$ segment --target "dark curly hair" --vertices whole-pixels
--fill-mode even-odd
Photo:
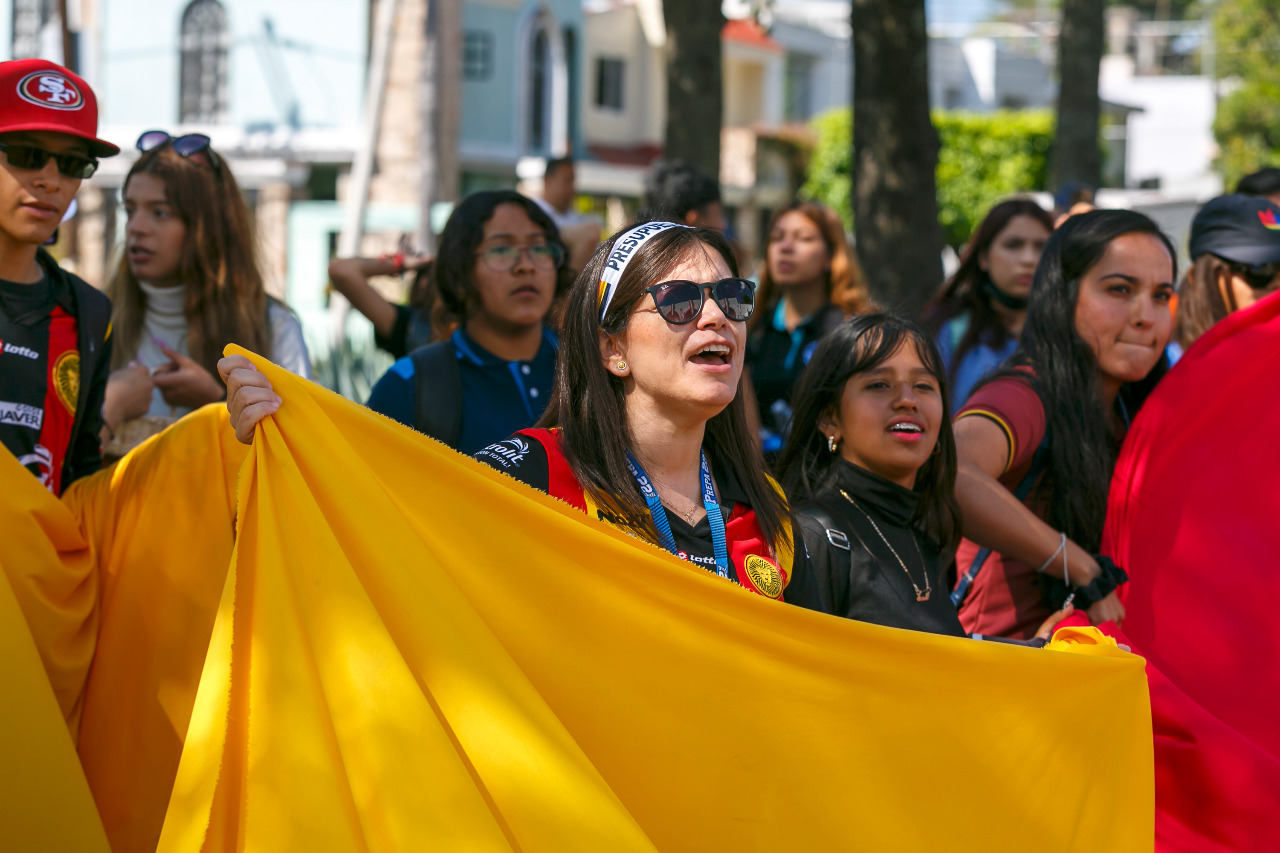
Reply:
[[[454,209],[441,235],[436,256],[430,270],[427,293],[424,300],[433,304],[431,315],[435,337],[442,340],[452,328],[465,324],[469,307],[474,305],[476,295],[473,280],[478,248],[483,240],[484,227],[501,204],[512,204],[520,207],[543,232],[549,242],[559,246],[562,260],[558,265],[555,291],[557,300],[567,291],[572,281],[571,273],[563,259],[567,256],[566,248],[553,221],[534,201],[512,190],[493,190],[473,193],[462,200]]]

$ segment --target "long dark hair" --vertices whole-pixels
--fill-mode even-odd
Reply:
[[[1016,216],[1027,216],[1042,224],[1050,234],[1054,229],[1051,215],[1032,199],[1014,198],[1000,203],[991,208],[964,250],[959,267],[922,314],[922,322],[936,337],[948,321],[967,312],[970,318],[967,329],[954,350],[948,378],[954,382],[957,368],[968,352],[981,343],[988,341],[997,349],[1005,345],[1009,335],[984,286],[990,275],[979,264],[998,236]]]
[[[216,365],[226,344],[235,343],[270,357],[271,335],[267,319],[267,295],[256,257],[257,243],[243,196],[225,160],[210,149],[201,156],[182,157],[168,143],[144,152],[129,170],[124,187],[138,174],[151,174],[164,184],[166,199],[181,219],[186,229],[176,278],[185,286],[184,314],[187,326],[187,345],[189,356],[216,377]],[[116,335],[111,367],[117,369],[136,357],[141,341],[145,311],[145,297],[127,261],[123,255],[106,290],[113,303],[113,325]]]
[[[943,414],[934,455],[918,470],[914,490],[921,495],[913,525],[942,550],[954,548],[960,539],[959,509],[954,496],[957,465],[948,391],[940,353],[926,331],[914,323],[885,313],[852,317],[823,337],[800,380],[793,398],[795,406],[790,436],[777,465],[786,493],[794,504],[835,487],[838,455],[832,454],[818,425],[824,416],[838,410],[846,383],[856,374],[875,368],[893,355],[904,343],[910,342],[926,370],[938,380],[943,404]]]
[[[1047,495],[1047,522],[1089,551],[1098,551],[1105,518],[1109,486],[1120,443],[1108,424],[1108,413],[1100,403],[1100,375],[1097,360],[1088,343],[1078,334],[1075,318],[1081,278],[1100,260],[1113,240],[1129,234],[1147,234],[1159,239],[1170,255],[1176,277],[1176,253],[1170,241],[1150,218],[1138,212],[1126,210],[1096,210],[1071,217],[1049,238],[1035,275],[1029,309],[1018,351],[1011,360],[1013,368],[992,376],[1012,376],[1031,384],[1043,402],[1049,441],[1049,463],[1038,494]],[[1164,354],[1144,379],[1122,386],[1116,405],[1132,418],[1170,365]],[[1032,373],[1017,367],[1030,366]]]
[[[796,212],[802,215],[816,226],[825,244],[829,260],[829,268],[825,276],[825,294],[829,303],[837,305],[845,316],[867,313],[875,309],[865,279],[853,249],[849,245],[842,222],[835,211],[819,202],[797,200],[777,210],[771,219],[766,237],[771,241],[773,230],[787,213]],[[750,319],[749,326],[754,327],[772,319],[771,310],[781,296],[766,262],[760,272],[757,303],[760,308]]]
[[[567,253],[557,227],[548,215],[532,200],[512,190],[493,190],[473,193],[462,200],[451,214],[441,235],[436,256],[427,279],[428,286],[418,297],[423,304],[433,303],[431,315],[435,337],[443,338],[451,328],[465,324],[468,310],[473,307],[475,298],[473,274],[477,258],[477,251],[484,238],[484,227],[501,204],[512,204],[521,208],[546,237],[547,241],[560,246],[562,260],[557,268],[556,295],[561,297],[573,280],[564,260]]]
[[[598,322],[598,285],[610,250],[624,229],[601,245],[573,284],[565,303],[553,398],[538,425],[561,428],[564,456],[578,481],[597,504],[618,516],[621,523],[656,544],[657,532],[627,466],[627,450],[630,443],[622,380],[605,370],[600,351],[600,331],[615,337],[625,333],[637,301],[648,296],[644,290],[689,257],[718,254],[736,277],[739,269],[729,244],[719,232],[703,228],[673,228],[656,235],[636,250],[621,278],[603,323]],[[747,424],[741,384],[731,404],[707,421],[704,446],[716,463],[730,470],[743,488],[765,535],[775,544],[790,540],[789,515],[785,501],[764,474],[763,458]]]

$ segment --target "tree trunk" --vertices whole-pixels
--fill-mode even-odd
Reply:
[[[664,0],[663,7],[666,29],[667,110],[664,158],[683,160],[718,178],[720,171],[720,131],[723,113],[721,34],[725,21],[720,0]]]
[[[1099,141],[1100,101],[1098,92],[1099,72],[1105,33],[1105,0],[1063,0],[1061,30],[1058,44],[1060,88],[1058,100],[1056,136],[1052,154],[1051,185],[1056,191],[1074,180],[1095,189],[1100,183],[1101,161]]]
[[[461,78],[461,0],[426,0],[426,13],[422,80],[420,94],[421,126],[419,149],[422,175],[419,187],[420,215],[415,247],[418,252],[434,254],[436,250],[435,235],[431,226],[430,215],[435,202],[458,199],[457,147]]]
[[[853,0],[851,14],[854,59],[853,114],[853,207],[857,254],[874,298],[886,308],[910,317],[916,315],[941,284],[943,239],[938,217],[935,175],[939,144],[929,113],[928,50],[924,0]]]

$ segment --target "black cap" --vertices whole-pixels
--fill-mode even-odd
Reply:
[[[1233,194],[1212,199],[1202,207],[1193,220],[1190,239],[1190,253],[1193,259],[1205,254],[1213,254],[1226,260],[1248,265],[1261,266],[1280,262],[1280,207],[1262,197]]]

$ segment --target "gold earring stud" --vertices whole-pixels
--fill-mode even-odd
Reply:
[[[627,363],[623,360],[619,360],[616,365],[618,370],[621,372],[625,372],[627,369]]]

